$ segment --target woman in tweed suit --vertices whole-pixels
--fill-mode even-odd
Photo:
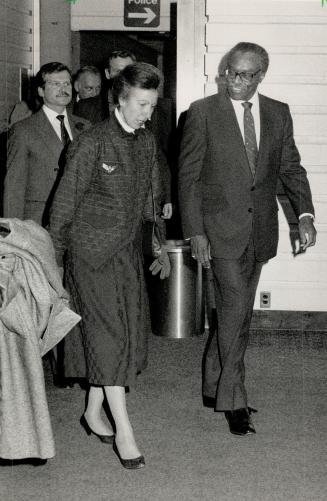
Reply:
[[[74,302],[82,317],[81,325],[86,363],[87,378],[90,386],[87,407],[80,421],[89,434],[93,433],[103,442],[114,444],[114,449],[124,467],[137,468],[144,466],[145,462],[136,443],[126,408],[125,388],[135,383],[136,374],[145,368],[147,359],[147,340],[150,329],[147,296],[144,282],[142,260],[138,242],[145,205],[151,200],[150,181],[157,166],[155,140],[151,132],[144,128],[144,123],[150,118],[157,101],[160,78],[157,68],[145,63],[136,63],[126,67],[115,79],[113,90],[118,106],[108,119],[82,134],[69,148],[66,168],[55,197],[51,212],[50,231],[60,264],[65,254],[66,279]],[[101,411],[105,395],[115,424],[115,435],[109,424],[101,418]]]

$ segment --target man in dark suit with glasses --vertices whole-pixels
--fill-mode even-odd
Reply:
[[[189,109],[184,129],[179,162],[179,195],[182,224],[185,238],[190,238],[193,257],[200,261],[205,268],[211,267],[214,281],[218,324],[217,337],[213,337],[205,353],[204,366],[203,393],[204,404],[224,412],[231,432],[237,436],[256,432],[249,416],[254,409],[249,408],[244,382],[245,376],[244,357],[247,346],[254,301],[262,265],[276,255],[278,240],[278,208],[276,198],[277,179],[281,181],[297,217],[301,245],[303,250],[315,244],[316,232],[313,223],[314,211],[310,189],[305,170],[300,163],[300,157],[294,141],[292,121],[288,105],[259,94],[257,88],[265,76],[269,63],[269,58],[265,49],[256,44],[241,42],[231,49],[227,56],[225,77],[226,91],[192,103]]]

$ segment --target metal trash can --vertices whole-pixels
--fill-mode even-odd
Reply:
[[[202,276],[202,268],[192,256],[189,242],[184,240],[167,240],[166,243],[171,265],[171,269],[170,276],[162,281],[158,276],[151,276],[148,285],[152,328],[152,332],[157,335],[172,338],[186,338],[199,335],[204,332],[204,300]]]

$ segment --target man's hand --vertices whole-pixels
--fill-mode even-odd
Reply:
[[[201,263],[204,268],[210,268],[210,260],[211,258],[210,253],[210,245],[208,240],[205,235],[197,235],[190,238],[192,257],[196,259]]]
[[[316,230],[314,226],[312,217],[308,216],[303,216],[299,221],[299,223],[298,228],[299,226],[300,244],[301,248],[304,252],[308,247],[315,245],[316,241]]]
[[[172,203],[168,203],[164,204],[161,217],[164,219],[170,219],[172,216]]]

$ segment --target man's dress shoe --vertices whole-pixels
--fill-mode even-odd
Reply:
[[[241,408],[235,410],[229,411],[225,411],[225,416],[229,425],[230,431],[233,434],[240,435],[244,435],[256,433],[255,429],[252,424],[250,418],[250,414],[247,408]]]

